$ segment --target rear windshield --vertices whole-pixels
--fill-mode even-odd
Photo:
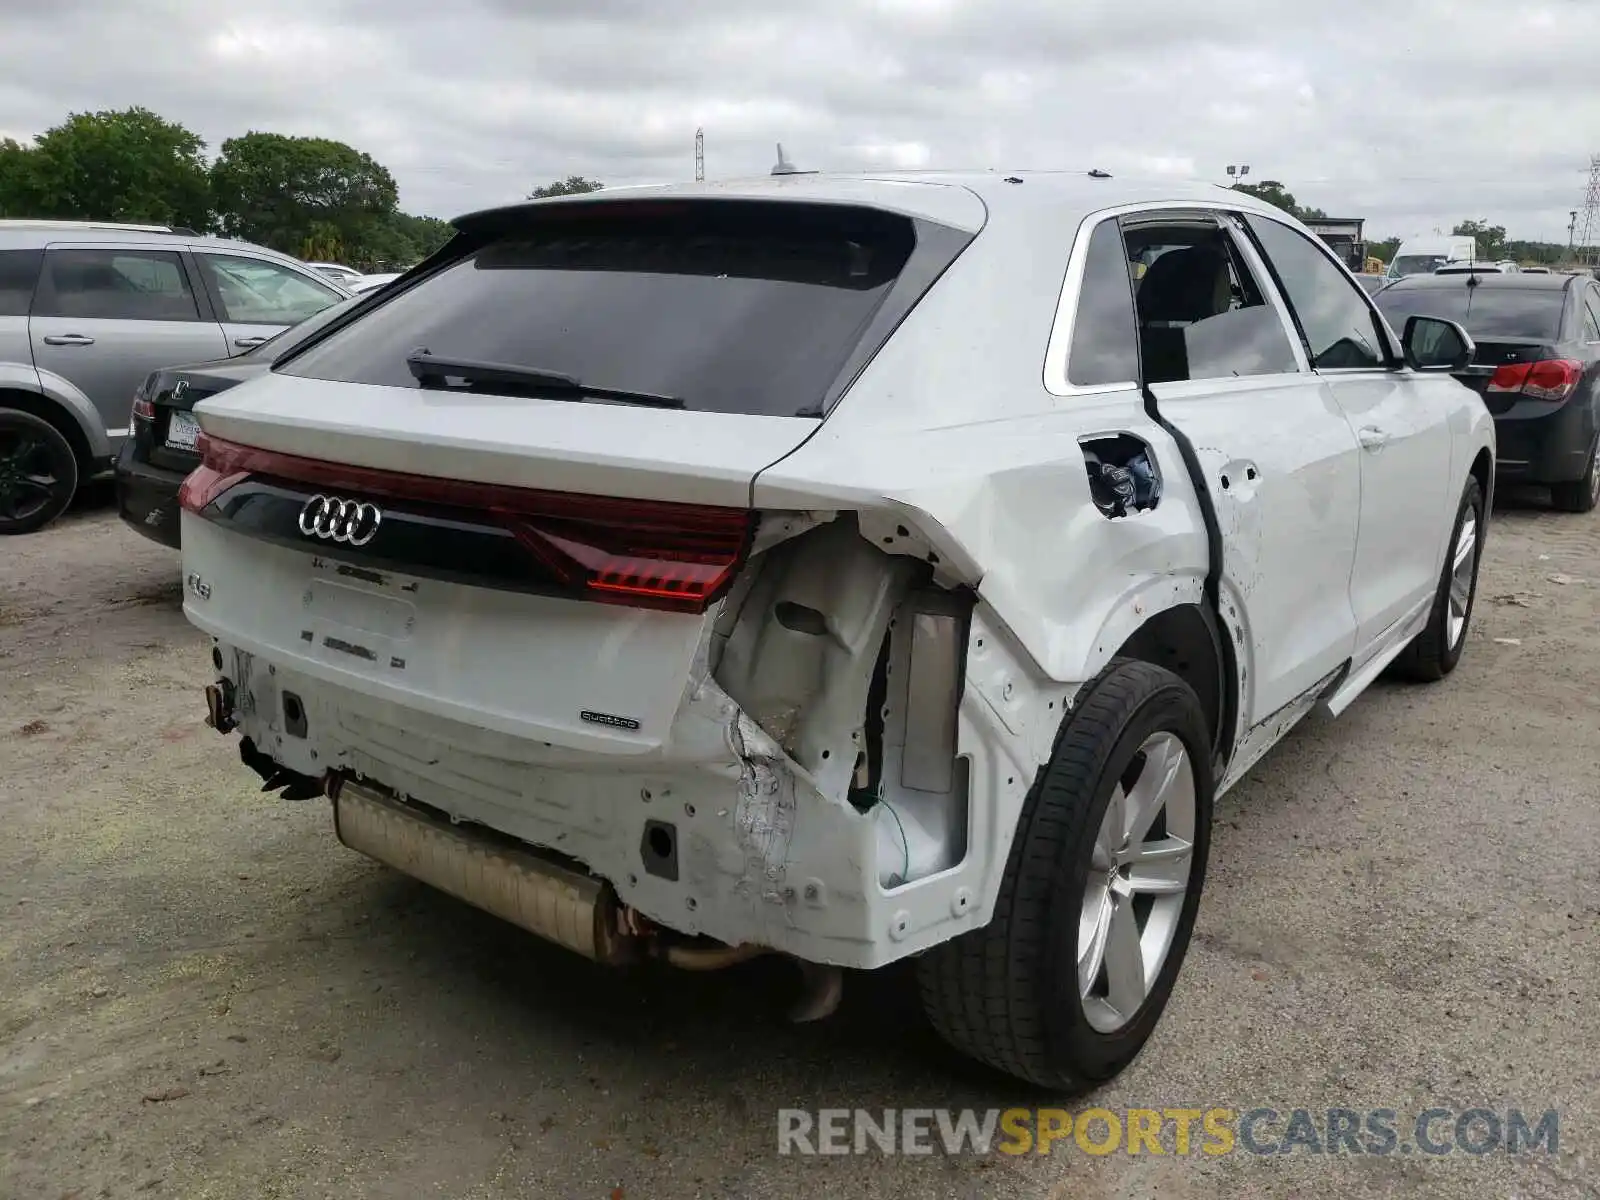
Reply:
[[[1411,314],[1438,317],[1458,322],[1475,338],[1510,338],[1549,341],[1558,339],[1566,299],[1562,289],[1470,287],[1463,282],[1460,286],[1409,289],[1400,284],[1382,291],[1373,298],[1396,331],[1403,330],[1404,322]]]
[[[587,213],[538,214],[541,224],[512,229],[280,365],[282,373],[328,380],[409,388],[420,386],[406,360],[420,350],[437,359],[491,363],[573,377],[589,388],[673,398],[688,410],[783,416],[821,416],[825,395],[908,260],[916,239],[909,220],[874,210],[792,204],[610,204]]]

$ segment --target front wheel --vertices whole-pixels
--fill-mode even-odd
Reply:
[[[1119,658],[1098,677],[1067,721],[1021,812],[990,923],[927,952],[917,961],[923,1004],[936,1031],[958,1050],[1013,1076],[1052,1088],[1083,1091],[1117,1075],[1139,1054],[1166,1006],[1189,943],[1204,881],[1214,789],[1207,728],[1200,700],[1182,679],[1155,665]]]
[[[1475,596],[1484,532],[1484,505],[1482,491],[1476,477],[1469,477],[1452,531],[1451,550],[1447,555],[1426,626],[1394,662],[1393,672],[1402,677],[1424,682],[1437,681],[1455,669],[1463,651]]]

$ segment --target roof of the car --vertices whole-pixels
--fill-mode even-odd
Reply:
[[[460,228],[478,227],[515,214],[548,211],[548,207],[642,200],[715,199],[780,200],[835,204],[864,204],[973,230],[1010,212],[1046,207],[1078,216],[1123,205],[1177,201],[1215,204],[1223,200],[1231,208],[1284,218],[1283,211],[1245,193],[1230,190],[1221,185],[1190,180],[1097,176],[1085,171],[1014,171],[994,170],[873,173],[803,173],[706,182],[607,188],[596,192],[524,202],[465,214],[453,222]]]
[[[1494,290],[1508,289],[1558,291],[1565,289],[1573,277],[1552,274],[1513,272],[1488,272],[1475,275],[1462,271],[1443,274],[1425,274],[1405,276],[1391,283],[1384,291],[1455,288],[1469,286],[1469,280],[1475,281],[1471,286]]]
[[[78,224],[8,220],[0,222],[0,249],[36,249],[48,245],[68,243],[117,244],[182,247],[220,252],[248,251],[253,254],[293,262],[292,258],[256,244],[225,238],[115,224]]]

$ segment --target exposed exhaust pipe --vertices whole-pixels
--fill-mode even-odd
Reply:
[[[345,778],[333,790],[336,835],[344,845],[537,935],[600,963],[621,964],[637,955],[638,941],[619,932],[616,897],[606,882],[512,848],[505,847],[435,819]]]
[[[344,845],[525,930],[605,965],[621,965],[649,954],[684,970],[719,970],[774,951],[754,944],[726,945],[677,940],[669,931],[658,929],[641,914],[621,905],[608,882],[443,821],[331,771],[324,784],[333,804],[336,835]],[[789,1015],[796,1022],[819,1020],[836,1010],[843,986],[840,969],[801,962],[802,994]]]

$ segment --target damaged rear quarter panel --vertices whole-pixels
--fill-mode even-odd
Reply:
[[[1146,412],[1142,393],[1131,385],[1057,396],[1044,389],[1042,370],[1077,219],[991,224],[909,316],[811,439],[757,477],[751,498],[759,510],[854,510],[867,539],[888,553],[935,561],[936,582],[975,590],[957,750],[971,759],[971,822],[966,859],[954,871],[916,885],[966,893],[975,921],[988,920],[1023,799],[1052,746],[1069,702],[1143,624],[1173,606],[1202,603],[1209,551],[1203,512],[1177,444]],[[1147,444],[1163,485],[1156,507],[1110,520],[1095,506],[1081,442],[1115,434],[1129,434]]]

